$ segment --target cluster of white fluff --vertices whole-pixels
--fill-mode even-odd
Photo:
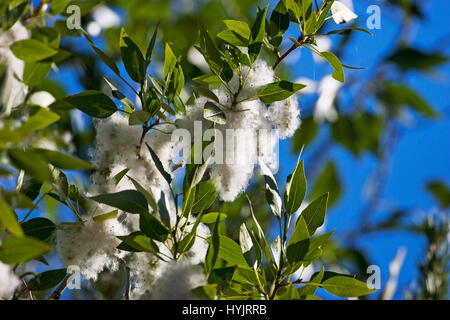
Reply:
[[[9,113],[13,107],[20,103],[27,92],[27,87],[19,79],[23,77],[24,62],[16,57],[9,48],[10,45],[16,41],[25,39],[29,37],[29,34],[26,28],[19,22],[16,22],[11,28],[4,32],[0,31],[0,42],[2,45],[0,48],[0,64],[2,64],[6,67],[5,71],[6,75],[3,86],[0,90],[0,103],[4,108],[3,112]]]
[[[283,101],[276,102],[266,107],[259,99],[252,99],[262,87],[276,81],[272,68],[264,60],[257,60],[254,64],[252,70],[248,74],[248,67],[243,67],[241,73],[244,78],[248,75],[244,86],[234,101],[233,97],[239,88],[239,77],[236,73],[229,83],[232,94],[223,86],[218,89],[212,89],[218,98],[222,106],[227,107],[226,114],[226,124],[222,125],[216,124],[215,129],[221,132],[223,139],[222,150],[216,149],[216,157],[218,150],[223,157],[220,162],[217,157],[210,167],[210,174],[214,181],[220,197],[223,201],[233,201],[247,186],[259,158],[269,166],[272,170],[276,170],[278,165],[275,150],[279,138],[283,139],[292,136],[300,124],[300,111],[297,97],[293,96]],[[195,101],[194,105],[188,106],[187,114],[180,116],[177,120],[177,126],[189,130],[194,136],[193,121],[203,121],[203,130],[208,129],[210,125],[203,118],[203,108],[208,99],[201,97]],[[235,136],[227,138],[228,129],[234,130]],[[234,139],[234,144],[230,145],[230,139]],[[216,148],[220,147],[216,138]]]
[[[201,266],[187,262],[179,261],[171,261],[171,262],[160,264],[155,280],[147,292],[140,297],[142,299],[171,300],[184,300],[193,298],[191,290],[205,284],[204,274]]]
[[[115,236],[126,234],[126,228],[114,218],[106,221],[97,221],[91,220],[82,225],[67,225],[59,226],[56,233],[56,246],[60,257],[63,262],[65,267],[74,266],[78,267],[82,276],[87,279],[97,280],[98,274],[105,269],[113,271],[117,270],[119,266],[119,262],[118,258],[123,257],[124,253],[115,248],[121,243]]]
[[[16,288],[20,285],[20,281],[19,279],[14,273],[9,265],[4,264],[0,261],[0,300],[3,299],[10,299],[13,294]]]
[[[203,284],[203,280],[204,276],[202,270],[199,266],[204,261],[208,247],[208,243],[204,240],[210,236],[210,230],[206,225],[199,223],[197,230],[197,235],[193,247],[178,261],[163,261],[156,258],[153,254],[147,253],[134,253],[129,264],[134,285],[131,294],[132,299],[178,299],[186,299],[190,297],[190,291],[195,288]],[[191,231],[194,222],[192,218],[190,223],[185,230],[186,234]],[[166,247],[160,246],[160,252],[170,255]],[[177,286],[176,290],[173,286]]]
[[[127,117],[117,113],[107,119],[96,122],[97,132],[97,139],[94,157],[94,162],[98,170],[92,177],[92,184],[89,191],[89,195],[94,195],[117,192],[135,188],[130,179],[124,177],[117,186],[114,180],[114,176],[121,171],[128,168],[127,175],[135,179],[158,200],[161,190],[167,191],[169,186],[157,169],[145,145],[139,150],[139,145],[142,129],[138,126],[129,126]],[[125,253],[116,249],[120,241],[115,236],[126,235],[138,226],[138,216],[131,215],[123,220],[124,213],[120,212],[117,218],[99,222],[94,221],[86,222],[81,228],[63,228],[57,232],[57,238],[58,250],[65,265],[78,265],[83,276],[87,279],[97,279],[98,273],[106,269],[115,270],[118,266],[118,259],[123,257]],[[155,151],[169,170],[169,160],[172,156],[173,143],[170,142],[170,135],[156,132],[148,135],[145,140]],[[109,212],[114,209],[105,205],[98,205],[98,214]]]
[[[107,119],[96,122],[97,138],[93,160],[98,171],[92,176],[92,184],[89,190],[89,195],[117,192],[136,188],[126,176],[116,185],[114,179],[115,175],[125,169],[129,169],[127,175],[139,182],[158,201],[162,192],[166,195],[166,201],[169,211],[172,226],[176,220],[174,204],[168,200],[169,186],[156,167],[147,148],[144,143],[140,152],[138,148],[143,129],[139,126],[129,126],[127,117],[117,113]],[[82,275],[87,279],[96,280],[100,272],[107,269],[113,271],[118,269],[119,259],[123,259],[127,253],[116,249],[120,241],[116,237],[138,230],[138,215],[128,215],[123,212],[119,212],[118,219],[110,219],[103,222],[90,221],[79,227],[69,226],[57,231],[57,247],[60,255],[65,265],[78,265]],[[137,299],[158,298],[160,287],[156,283],[167,277],[169,270],[176,272],[190,271],[186,273],[186,279],[202,278],[200,270],[195,267],[204,260],[208,244],[204,239],[197,238],[191,250],[184,255],[179,263],[183,265],[183,269],[178,269],[172,266],[172,262],[161,261],[151,253],[140,252],[130,254],[128,265],[133,283],[131,297]],[[168,173],[172,160],[176,155],[176,148],[177,142],[172,141],[170,133],[175,127],[169,125],[158,126],[159,131],[153,131],[146,136],[144,142],[149,144],[158,156]],[[201,223],[198,227],[198,234],[205,238],[209,237],[209,228]],[[97,213],[104,213],[114,209],[104,205],[99,205]],[[167,255],[171,255],[165,246],[160,245],[160,251]],[[193,219],[184,231],[189,232],[193,225]],[[190,291],[193,287],[188,285],[184,290]],[[191,280],[186,280],[183,286],[189,284]],[[197,285],[197,281],[192,281],[193,285]]]

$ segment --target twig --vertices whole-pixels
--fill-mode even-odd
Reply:
[[[72,274],[68,274],[63,280],[54,292],[50,295],[49,300],[59,300],[62,296],[63,291],[65,290],[72,276]]]
[[[274,71],[282,61],[291,53],[297,48],[299,47],[298,45],[294,43],[282,56],[278,57],[275,63],[272,68]],[[299,36],[297,40],[299,42],[301,42],[303,38],[303,36]]]

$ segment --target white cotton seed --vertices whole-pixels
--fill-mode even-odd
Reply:
[[[10,299],[14,293],[16,289],[20,284],[21,283],[19,279],[14,273],[11,267],[11,266],[5,264],[1,262],[0,263],[0,300],[3,299]]]
[[[216,148],[216,158],[210,166],[210,175],[214,182],[220,198],[225,201],[232,201],[246,189],[253,174],[255,165],[259,157],[273,170],[277,169],[278,162],[276,150],[278,138],[283,139],[292,136],[300,124],[300,112],[297,97],[292,97],[284,101],[277,102],[269,106],[264,105],[259,99],[249,99],[254,97],[261,88],[275,81],[273,70],[264,60],[256,60],[252,70],[248,73],[249,67],[243,67],[241,71],[242,78],[247,78],[246,82],[236,99],[238,103],[233,105],[233,95],[224,87],[211,89],[219,99],[221,106],[225,108],[226,124],[216,124],[215,128],[220,135],[222,148]],[[203,119],[203,109],[206,102],[211,101],[203,96],[195,101],[194,106],[188,106],[187,114],[177,118],[177,127],[188,129],[192,136],[194,130],[193,121],[202,121],[203,133],[212,123]],[[229,84],[233,93],[239,89],[239,75],[235,74]],[[218,138],[216,134],[216,143]]]
[[[65,225],[58,227],[56,234],[56,246],[60,257],[65,267],[74,266],[78,267],[83,277],[89,280],[97,280],[98,274],[104,270],[116,271],[119,266],[118,258],[123,258],[124,253],[115,248],[120,244],[120,240],[115,235],[124,235],[128,232],[124,226],[115,219],[110,219],[102,222],[89,221],[82,225]]]

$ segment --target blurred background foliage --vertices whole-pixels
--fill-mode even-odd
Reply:
[[[381,7],[382,21],[381,30],[372,30],[374,37],[358,33],[336,35],[333,44],[334,51],[343,63],[367,69],[346,71],[346,83],[333,98],[333,105],[339,116],[333,121],[321,121],[314,117],[319,90],[301,97],[302,125],[293,138],[280,145],[280,176],[282,180],[292,169],[303,144],[310,199],[330,191],[328,230],[337,229],[330,245],[325,248],[322,260],[334,270],[366,275],[368,265],[381,265],[383,289],[368,298],[419,298],[448,299],[448,252],[450,192],[449,187],[450,170],[449,91],[449,34],[442,36],[438,41],[417,43],[416,38],[427,38],[432,29],[424,27],[430,19],[442,17],[435,10],[449,11],[449,4],[445,1],[388,0],[383,1],[354,1],[355,11],[360,16],[353,26],[365,27],[368,6],[375,3]],[[118,62],[120,55],[118,40],[122,25],[143,51],[158,23],[160,27],[153,66],[154,72],[160,72],[162,67],[164,43],[169,42],[177,56],[181,56],[186,80],[202,75],[201,66],[192,63],[192,44],[198,42],[198,24],[203,24],[213,36],[225,28],[221,20],[229,18],[251,22],[254,18],[257,6],[263,6],[264,0],[121,0],[101,1],[70,1],[82,8],[82,23],[98,45]],[[66,28],[64,15],[29,18],[37,25],[44,23],[55,27],[62,35],[60,47],[70,53],[57,63],[57,67],[42,73],[43,77],[30,86],[32,91],[48,91],[57,98],[89,89],[106,90],[103,77],[114,78],[85,41]],[[393,175],[397,146],[405,136],[414,135],[415,127],[446,128],[433,136],[438,142],[417,138],[417,144],[433,143],[436,154],[437,169],[446,171],[438,175],[430,173],[422,186],[415,187],[422,192],[410,194],[410,198],[427,199],[430,194],[434,200],[403,203],[392,190],[405,188],[418,180]],[[57,126],[39,133],[82,158],[89,159],[95,134],[93,125],[79,112],[61,112],[62,119]],[[329,66],[318,64],[308,55],[298,52],[280,66],[278,72],[289,79],[304,77],[317,80],[330,72]],[[124,274],[121,269],[116,275],[104,274],[97,283],[86,284],[83,291],[71,290],[66,298],[117,298],[124,283]],[[215,203],[211,210],[227,212],[229,218],[224,226],[229,236],[238,240],[239,225],[250,213],[245,197],[241,196],[233,203]],[[271,240],[273,217],[265,202],[263,178],[256,176],[248,190],[257,216]],[[42,214],[57,220],[64,220],[64,210],[53,200],[47,196]],[[415,155],[414,144],[409,143],[410,154],[402,157],[402,161],[408,161],[409,175],[416,175],[421,169],[414,160]],[[423,95],[424,78],[432,79],[425,87],[440,96],[447,105],[433,105]],[[397,290],[386,292],[388,285],[399,276],[389,266],[401,266]],[[406,247],[408,253],[403,266],[401,256],[394,260],[399,244]],[[89,185],[88,175],[71,174],[69,179]],[[72,141],[63,141],[64,132],[71,132]],[[323,33],[330,31],[333,26],[325,22]],[[442,19],[441,29],[446,29],[447,19]],[[130,88],[119,87],[131,97]],[[295,30],[288,30],[289,34],[295,35]],[[271,9],[277,1],[270,1]],[[427,166],[435,166],[432,160]],[[217,37],[217,43],[224,45]]]

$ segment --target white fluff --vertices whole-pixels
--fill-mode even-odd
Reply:
[[[1,262],[0,263],[0,300],[3,299],[10,299],[12,296],[17,287],[20,285],[20,281],[18,277],[16,276],[12,270],[11,266],[5,264]]]
[[[65,225],[58,227],[56,234],[56,246],[60,257],[65,267],[72,266],[78,266],[83,277],[89,280],[97,280],[98,274],[104,270],[116,271],[119,266],[119,258],[123,258],[124,253],[115,248],[120,244],[120,240],[115,236],[127,234],[126,228],[115,219],[111,219],[102,222],[98,222],[93,220],[86,222],[83,226],[71,225]]]
[[[38,91],[40,92],[36,92],[31,95],[28,101],[29,103],[33,104],[46,108],[55,101],[55,98],[49,92],[43,91]]]
[[[338,113],[334,107],[334,100],[335,100],[339,90],[342,86],[342,83],[332,78],[332,76],[328,75],[323,78],[320,83],[319,90],[320,95],[315,106],[314,113],[314,118],[317,122],[321,122],[325,120],[332,122],[336,121],[338,117]]]
[[[149,289],[146,295],[143,296],[142,299],[169,300],[184,300],[193,298],[191,290],[205,284],[205,277],[201,266],[178,261],[176,262],[163,263],[164,267],[160,268],[160,273],[155,282]]]
[[[8,115],[12,108],[20,104],[27,92],[27,88],[19,79],[23,77],[24,62],[16,57],[8,47],[14,42],[28,38],[29,34],[27,30],[20,22],[16,22],[10,29],[5,32],[0,31],[0,42],[2,45],[0,48],[0,64],[4,64],[5,66],[6,77],[3,85],[0,89],[0,105],[3,105],[4,110]]]
[[[297,97],[293,96],[286,100],[277,102],[269,106],[264,105],[259,99],[251,100],[263,86],[275,82],[274,71],[264,60],[257,60],[254,64],[253,69],[248,73],[248,67],[243,67],[241,73],[243,78],[247,77],[245,85],[237,97],[237,103],[233,105],[233,95],[224,87],[212,90],[219,99],[220,103],[226,107],[225,113],[227,122],[223,125],[216,124],[215,128],[223,139],[222,147],[216,144],[216,160],[210,167],[210,175],[214,182],[219,193],[220,198],[225,201],[232,201],[245,190],[253,173],[255,165],[260,157],[272,170],[277,170],[277,157],[276,150],[278,137],[282,139],[292,136],[300,124],[300,112]],[[203,108],[208,99],[202,97],[196,100],[194,106],[189,106],[187,114],[177,119],[177,126],[188,130],[193,134],[193,121],[201,121],[204,131],[212,124],[203,120]],[[233,93],[237,92],[239,85],[239,79],[236,73],[229,84]]]
[[[331,7],[332,15],[333,20],[338,24],[346,23],[358,17],[356,14],[343,3],[338,1],[335,1],[332,5]]]

